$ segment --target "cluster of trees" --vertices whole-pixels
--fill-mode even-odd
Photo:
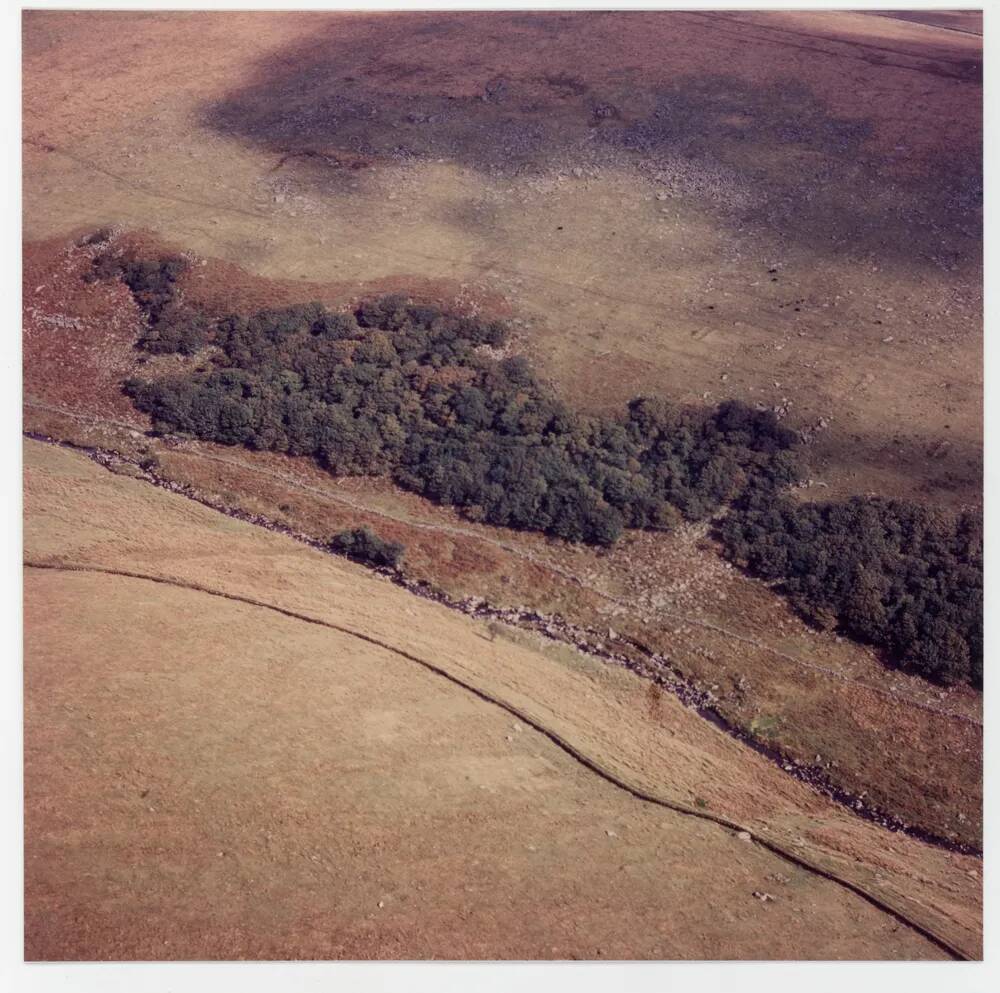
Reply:
[[[898,664],[925,677],[946,684],[968,682],[981,689],[983,674],[983,535],[981,514],[947,515],[910,502],[877,498],[857,498],[841,503],[801,504],[763,492],[752,492],[720,523],[720,534],[729,556],[761,577],[778,580],[794,606],[811,621],[823,627],[838,627],[851,636],[881,648]]]
[[[119,278],[127,285],[146,319],[146,325],[140,337],[139,347],[153,354],[179,353],[190,356],[206,345],[208,322],[203,312],[183,304],[177,284],[178,278],[188,269],[188,263],[181,256],[168,256],[153,260],[137,258],[129,254],[121,255],[106,252],[96,257],[89,277],[91,281]]]
[[[341,531],[331,539],[329,546],[333,551],[360,563],[381,567],[396,567],[402,560],[406,548],[400,543],[385,540],[366,527]]]
[[[796,607],[817,623],[832,625],[883,648],[912,670],[941,681],[982,683],[982,518],[943,519],[914,504],[876,500],[820,505],[796,505],[780,493],[801,477],[792,434],[773,415],[730,400],[713,409],[691,411],[657,399],[637,398],[617,417],[585,416],[569,408],[535,378],[524,357],[497,357],[508,331],[500,322],[454,316],[395,295],[366,302],[352,312],[332,312],[316,303],[208,319],[183,305],[176,288],[182,260],[115,260],[98,274],[123,278],[147,315],[149,326],[138,345],[149,352],[189,351],[212,344],[212,364],[152,381],[130,379],[124,389],[160,432],[181,432],[217,442],[314,457],[336,474],[381,474],[439,503],[457,506],[470,519],[513,528],[537,530],[571,541],[611,545],[626,527],[668,529],[681,520],[705,519],[727,505],[733,509],[721,524],[721,537],[731,558],[764,577],[780,580]],[[372,533],[348,532],[336,537],[345,553],[393,564]]]
[[[618,419],[577,415],[537,381],[523,357],[497,359],[490,349],[505,343],[504,324],[448,315],[433,307],[415,306],[396,296],[367,302],[352,313],[333,313],[316,303],[262,311],[248,317],[230,315],[217,320],[211,334],[218,353],[212,368],[152,381],[131,380],[125,387],[137,407],[151,414],[157,431],[184,432],[222,443],[314,456],[337,474],[390,474],[397,482],[438,502],[460,507],[470,518],[508,527],[539,530],[569,540],[611,545],[626,526],[668,528],[682,518],[701,519],[741,492],[749,478],[784,486],[797,476],[792,433],[781,427],[770,412],[758,412],[732,401],[709,413],[697,413],[654,400],[636,399]]]

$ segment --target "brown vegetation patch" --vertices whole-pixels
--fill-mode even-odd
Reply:
[[[121,392],[120,383],[137,368],[137,356],[134,347],[141,316],[126,286],[119,284],[84,284],[83,277],[90,267],[91,252],[62,237],[25,246],[23,261],[23,346],[24,389],[26,397],[61,403],[96,415],[144,420]]]

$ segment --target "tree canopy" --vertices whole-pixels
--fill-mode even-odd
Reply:
[[[450,314],[394,295],[366,301],[351,311],[333,312],[316,302],[241,314],[209,315],[185,304],[178,285],[187,263],[175,256],[152,260],[103,254],[95,260],[93,278],[122,278],[147,318],[136,347],[149,352],[191,354],[209,347],[209,358],[174,375],[126,381],[123,388],[159,432],[182,432],[215,442],[313,457],[334,474],[379,474],[438,503],[454,506],[472,520],[606,546],[615,543],[625,527],[669,529],[682,520],[704,520],[727,508],[717,531],[730,558],[761,576],[780,581],[791,602],[808,618],[873,643],[914,671],[943,682],[982,681],[982,514],[947,518],[905,501],[858,500],[820,505],[794,503],[781,492],[802,477],[793,434],[773,415],[734,400],[696,411],[657,398],[635,398],[618,416],[592,416],[573,410],[536,378],[524,356],[505,356],[509,328],[499,321]],[[345,549],[372,545],[356,536],[338,536]]]
[[[837,627],[852,637],[878,646],[904,668],[945,684],[967,682],[982,687],[983,593],[983,537],[981,514],[946,515],[908,501],[858,497],[842,503],[802,504],[764,492],[751,493],[721,522],[720,533],[729,556],[759,576],[780,581],[781,587],[801,614],[822,627]]]

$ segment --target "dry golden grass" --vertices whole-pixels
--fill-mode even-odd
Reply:
[[[571,401],[606,410],[643,391],[701,403],[733,396],[786,410],[788,423],[809,430],[818,498],[878,490],[956,507],[981,500],[981,235],[974,190],[981,147],[981,42],[965,19],[934,24],[825,12],[397,16],[28,12],[24,18],[24,177],[26,388],[29,398],[125,421],[134,417],[116,384],[134,365],[126,302],[108,288],[82,289],[63,247],[72,231],[114,223],[225,263],[204,268],[204,294],[236,302],[318,296],[334,301],[385,288],[500,309],[524,319],[517,343]],[[386,846],[404,891],[437,894],[426,919],[410,909],[387,925],[367,903],[384,823],[316,805],[340,795],[305,772],[327,704],[340,690],[316,653],[347,657],[355,704],[370,680],[369,648],[227,603],[121,578],[29,574],[27,608],[38,667],[30,670],[29,813],[42,828],[29,842],[29,952],[34,955],[380,955],[475,954],[670,956],[927,955],[934,951],[843,894],[806,878],[809,903],[737,901],[764,854],[686,819],[636,841],[637,871],[604,862],[606,834],[584,840],[579,809],[623,812],[567,759],[553,756],[542,805],[505,766],[494,805],[458,825],[433,803],[419,824],[399,797]],[[721,570],[712,551],[688,537],[635,536],[609,557],[470,527],[471,538],[425,529],[460,524],[451,514],[367,481],[337,487],[311,467],[239,452],[255,471],[198,457],[217,450],[159,451],[169,474],[312,532],[388,512],[417,572],[453,592],[530,605],[642,637],[723,697],[721,709],[737,723],[778,715],[789,753],[836,763],[840,783],[937,832],[977,843],[982,822],[979,731],[881,703],[782,663],[773,648],[976,719],[974,693],[937,700],[932,688],[883,671],[862,649],[810,633],[767,591]],[[665,698],[651,706],[646,683],[533,643],[485,642],[471,625],[346,567],[66,457],[29,448],[29,551],[211,583],[348,621],[516,698],[649,788],[741,817],[888,894],[974,955],[980,937],[978,864],[884,833],[835,809]],[[484,704],[449,726],[432,681],[406,692],[433,720],[406,723],[399,774],[446,792],[458,762],[495,771],[507,758]],[[172,828],[142,806],[131,808],[137,756],[178,790],[175,847],[154,840]],[[662,140],[648,155],[615,144],[629,127],[651,126],[664,99],[680,107],[692,158]],[[148,443],[117,430],[28,407],[26,426],[134,451]],[[346,731],[318,759],[368,798],[379,771]],[[229,781],[203,786],[196,747],[219,724]],[[256,740],[238,712],[266,713],[280,695],[282,719],[301,738]],[[266,752],[293,799],[255,798],[256,761]],[[508,824],[523,820],[560,846],[521,854]],[[282,682],[276,647],[291,637],[304,687]],[[230,828],[243,851],[245,872],[206,848]],[[339,830],[343,876],[309,867]],[[284,833],[273,864],[250,843],[277,823]],[[159,931],[132,923],[138,893],[148,888]],[[374,690],[408,686],[405,665],[376,653],[390,675]],[[253,633],[244,668],[220,627]],[[495,172],[487,159],[510,146],[525,168]],[[469,879],[468,901],[441,894],[448,873]],[[258,469],[289,471],[314,491],[290,490]],[[578,870],[581,851],[601,865],[593,891]],[[184,609],[208,618],[190,637],[175,615]],[[532,555],[585,579],[585,590],[529,559]],[[70,766],[53,764],[46,735],[57,735]],[[128,718],[138,712],[157,733],[140,739]],[[176,747],[160,764],[153,744],[161,732]],[[101,704],[90,719],[74,703],[77,692]],[[622,616],[595,589],[635,605]],[[370,118],[351,109],[351,99],[379,108]],[[473,864],[476,845],[503,856]],[[535,890],[535,858],[551,886]],[[161,715],[184,705],[173,732]],[[481,727],[483,748],[460,739]],[[215,662],[189,674],[196,654]],[[162,667],[128,668],[140,656]]]
[[[597,957],[914,957],[934,957],[938,949],[850,893],[736,837],[733,832],[635,799],[580,764],[528,724],[552,731],[626,784],[736,822],[865,889],[975,957],[980,943],[979,863],[877,828],[821,799],[666,696],[651,708],[643,680],[519,633],[489,640],[485,626],[408,594],[360,569],[135,480],[108,473],[78,454],[27,441],[25,548],[29,562],[132,572],[258,600],[323,621],[338,631],[221,597],[136,578],[29,568],[26,577],[26,726],[28,957]],[[451,680],[522,712],[520,722]],[[425,670],[423,658],[450,678]],[[761,904],[753,890],[777,897]]]

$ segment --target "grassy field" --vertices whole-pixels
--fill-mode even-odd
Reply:
[[[486,626],[416,598],[356,567],[127,477],[111,474],[79,455],[29,440],[25,447],[27,956],[31,958],[596,957],[936,958],[940,950],[848,891],[712,823],[636,799],[587,768],[535,728],[554,734],[622,783],[727,819],[868,891],[973,956],[978,951],[980,863],[879,829],[815,795],[666,695],[652,708],[644,680],[513,630],[488,640]]]

